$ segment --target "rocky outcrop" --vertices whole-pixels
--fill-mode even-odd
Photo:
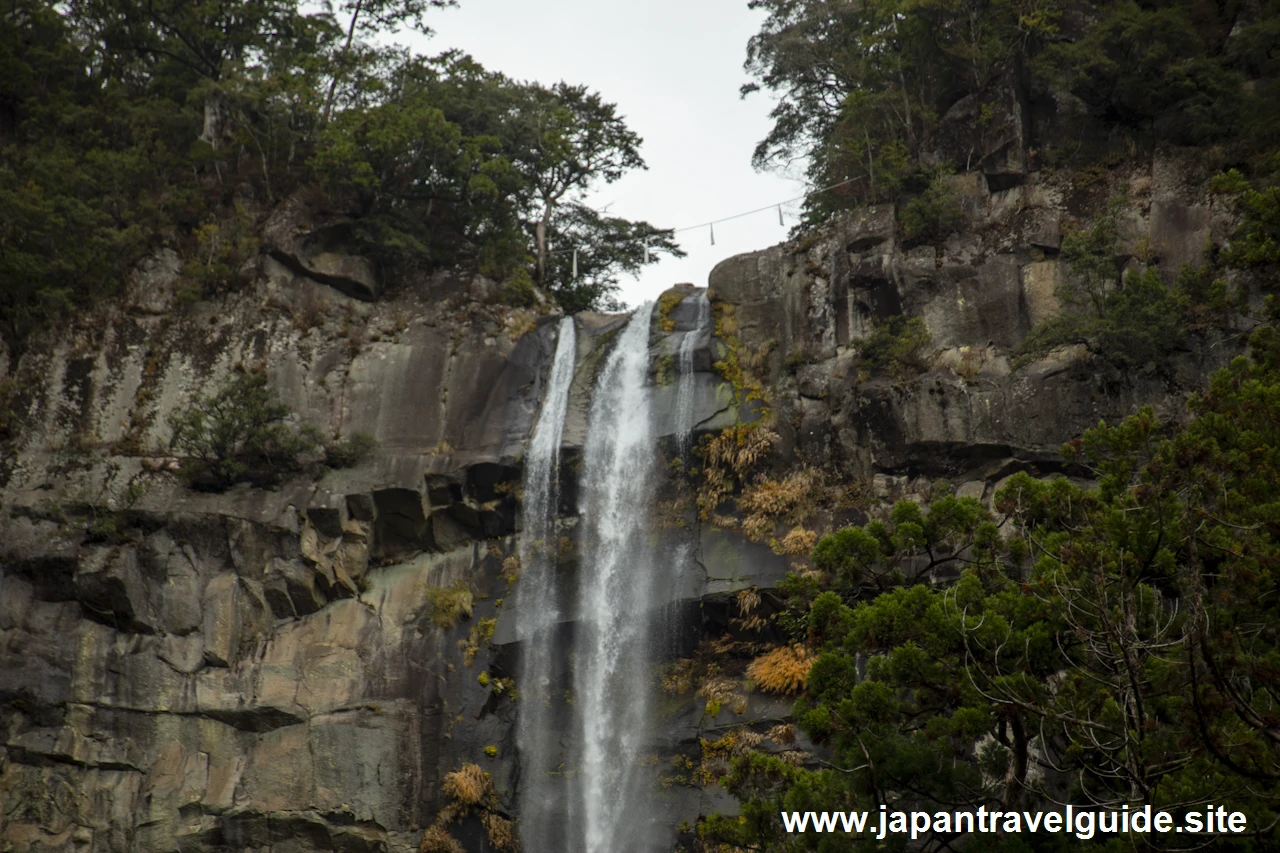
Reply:
[[[1149,403],[1166,419],[1182,418],[1184,396],[1238,351],[1238,341],[1195,338],[1168,364],[1121,373],[1105,368],[1078,348],[1060,349],[1032,363],[1018,364],[1019,347],[1034,327],[1064,310],[1058,294],[1070,270],[1058,255],[1064,229],[1084,226],[1110,190],[1094,176],[1035,173],[1013,188],[993,191],[977,172],[953,179],[966,216],[966,227],[936,244],[907,245],[896,236],[893,206],[882,205],[838,216],[820,236],[724,261],[710,275],[711,298],[733,307],[743,348],[759,356],[786,445],[808,463],[834,468],[850,478],[869,480],[876,475],[964,479],[998,477],[1021,468],[1056,469],[1060,444],[1102,420],[1114,421]],[[1127,197],[1118,218],[1124,224],[1118,266],[1155,262],[1171,281],[1183,264],[1203,263],[1207,240],[1223,241],[1230,228],[1210,226],[1223,213],[1213,205],[1206,182],[1187,179],[1197,171],[1182,154],[1166,152],[1109,176]],[[897,314],[922,319],[929,339],[911,376],[877,376],[860,367],[863,345],[877,323]]]
[[[178,256],[162,251],[139,267],[121,300],[31,346],[15,365],[0,351],[0,379],[9,380],[12,436],[0,472],[0,847],[17,851],[411,850],[445,803],[439,780],[468,761],[490,771],[502,813],[510,813],[518,780],[510,677],[518,688],[514,598],[522,457],[552,360],[554,318],[503,306],[493,281],[443,273],[414,291],[383,295],[370,266],[353,256],[343,223],[319,217],[298,198],[281,208],[264,233],[260,276],[252,288],[216,301],[177,306]],[[779,470],[809,465],[886,501],[947,478],[960,493],[986,498],[1015,469],[1054,470],[1059,444],[1102,419],[1114,420],[1148,402],[1177,419],[1184,394],[1234,350],[1191,343],[1170,365],[1122,374],[1100,370],[1073,348],[1015,367],[1017,348],[1035,326],[1061,312],[1062,235],[1085,221],[1110,188],[1079,176],[1040,173],[1026,149],[1023,106],[1012,95],[981,140],[974,171],[954,178],[967,225],[935,245],[903,242],[892,204],[851,211],[813,237],[724,261],[710,276],[720,335],[694,351],[696,435],[764,417],[780,436],[774,459]],[[199,494],[181,485],[168,447],[171,413],[220,385],[240,366],[261,365],[285,402],[326,439],[368,432],[381,448],[352,469],[326,470],[315,460],[273,488]],[[654,547],[693,559],[666,603],[684,614],[674,650],[686,655],[705,637],[733,633],[738,592],[770,589],[801,557],[733,527],[731,500],[718,524],[700,520],[673,475],[663,495]],[[1113,171],[1108,180],[1128,188],[1120,262],[1156,261],[1169,274],[1230,233],[1231,219],[1213,204],[1195,165],[1175,153]],[[666,700],[653,753],[663,763],[698,761],[701,740],[786,717],[790,701],[753,693],[720,706],[689,690]],[[624,316],[579,315],[577,365],[565,426],[561,500],[563,566],[575,571],[576,476],[597,369]],[[673,355],[697,319],[685,286],[653,329],[651,354],[660,451],[675,472]],[[919,317],[930,335],[914,371],[890,377],[867,372],[863,352],[878,319]],[[660,798],[667,829],[733,805],[721,791],[672,778]],[[818,532],[866,517],[852,508],[807,520]],[[489,849],[476,819],[457,829],[469,850]],[[730,352],[757,389],[724,378]]]

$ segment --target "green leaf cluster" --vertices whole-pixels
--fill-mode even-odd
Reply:
[[[1194,273],[1188,273],[1175,288],[1167,285],[1157,268],[1131,269],[1122,278],[1118,261],[1121,257],[1116,222],[1122,199],[1113,197],[1085,230],[1066,234],[1063,240],[1062,257],[1071,273],[1056,293],[1065,310],[1035,327],[1018,348],[1021,361],[1042,357],[1057,346],[1080,344],[1100,360],[1119,369],[1135,369],[1151,364],[1159,365],[1185,345],[1194,295],[1204,300]]]
[[[920,349],[929,343],[930,336],[922,318],[905,315],[896,315],[886,318],[872,320],[872,331],[859,342],[859,352],[863,363],[872,373],[887,373],[895,377],[903,377],[919,371],[921,364],[916,360]]]
[[[1241,160],[1273,147],[1280,120],[1272,106],[1280,95],[1280,62],[1273,47],[1280,35],[1280,3],[1173,3],[1160,0],[872,0],[854,3],[825,0],[751,0],[750,7],[764,14],[762,24],[748,45],[745,67],[754,80],[742,88],[743,94],[766,88],[776,95],[770,131],[754,151],[757,168],[787,169],[803,159],[812,186],[836,188],[809,196],[803,227],[817,226],[836,210],[880,201],[909,200],[921,192],[937,166],[966,171],[980,165],[974,160],[1009,134],[1010,110],[1025,110],[1028,101],[1082,104],[1103,133],[1146,147],[1161,142],[1198,146],[1223,145]],[[1078,156],[1074,150],[1028,152],[1055,161]],[[1056,141],[1042,138],[1036,148],[1052,147]]]
[[[1064,448],[1064,460],[1089,474],[1090,483],[1017,473],[996,493],[991,507],[945,494],[926,507],[900,502],[886,519],[824,537],[813,550],[814,571],[792,575],[786,587],[792,612],[807,617],[805,641],[818,656],[792,715],[823,757],[799,768],[772,756],[753,752],[736,760],[726,784],[744,803],[741,819],[712,819],[703,826],[703,841],[759,849],[849,851],[883,849],[871,836],[785,835],[777,813],[782,810],[917,809],[931,812],[963,808],[1048,809],[1067,802],[1082,807],[1150,806],[1175,812],[1222,802],[1248,814],[1252,835],[1233,838],[1231,850],[1270,850],[1276,845],[1276,803],[1280,801],[1280,744],[1274,735],[1280,700],[1275,691],[1280,652],[1280,336],[1266,326],[1251,338],[1251,352],[1214,375],[1207,390],[1190,400],[1191,421],[1171,429],[1147,409],[1115,426],[1101,424]],[[1184,850],[1188,839],[1173,835],[1094,840],[1097,844]],[[1026,833],[1014,840],[1020,850],[1065,850],[1062,835]],[[935,837],[924,844],[956,844],[956,838]]]
[[[314,429],[293,427],[287,420],[293,412],[268,384],[266,373],[261,369],[240,369],[224,386],[208,394],[196,397],[187,407],[175,410],[170,416],[171,448],[183,457],[182,472],[189,485],[196,489],[221,491],[241,481],[263,485],[274,483],[281,475],[300,469],[300,455],[315,450],[320,444]]]
[[[487,70],[458,50],[426,58],[385,42],[399,25],[424,29],[424,15],[442,0],[347,0],[338,4],[308,4],[292,0],[74,0],[68,3],[16,0],[0,11],[0,294],[0,333],[13,345],[117,289],[143,256],[162,245],[177,250],[183,261],[180,296],[193,301],[251,280],[264,226],[282,204],[348,222],[358,245],[390,283],[453,265],[505,281],[525,273],[574,309],[609,306],[620,276],[677,249],[668,230],[580,209],[585,193],[644,165],[636,136],[613,105],[584,86],[520,82]],[[563,249],[579,248],[579,276],[565,270]],[[548,264],[551,240],[559,254]]]

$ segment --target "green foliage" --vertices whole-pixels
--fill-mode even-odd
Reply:
[[[749,42],[745,67],[755,80],[743,87],[743,95],[765,87],[775,95],[771,129],[754,151],[756,168],[788,170],[803,159],[812,186],[837,188],[809,196],[802,228],[816,226],[835,210],[893,199],[938,166],[969,171],[1005,125],[1010,93],[1072,92],[1086,105],[1099,129],[1141,144],[1228,145],[1245,152],[1273,147],[1280,118],[1272,107],[1280,93],[1280,65],[1273,48],[1280,34],[1280,5],[1266,1],[1244,15],[1238,5],[1120,0],[874,0],[849,4],[824,0],[751,0],[749,6],[764,15],[759,31]],[[940,150],[953,162],[936,162]]]
[[[1022,360],[1043,356],[1055,347],[1071,344],[1083,344],[1091,354],[1120,369],[1139,368],[1149,364],[1158,365],[1185,346],[1188,304],[1186,297],[1167,286],[1156,268],[1152,267],[1143,272],[1132,270],[1125,276],[1123,285],[1100,295],[1093,310],[1059,315],[1037,326],[1019,347]]]
[[[881,320],[873,320],[873,331],[860,342],[859,349],[864,364],[870,371],[888,373],[896,377],[903,377],[919,371],[921,366],[917,359],[918,351],[929,343],[930,336],[922,318],[903,315],[897,315]]]
[[[534,304],[536,293],[534,282],[532,276],[526,268],[516,268],[504,283],[503,301],[510,306],[527,308]]]
[[[473,610],[474,597],[469,584],[465,579],[461,579],[448,587],[431,587],[426,590],[426,596],[430,609],[430,619],[436,626],[446,629],[452,629],[462,617],[470,618]],[[487,673],[482,673],[480,678],[488,680]],[[481,685],[487,682],[481,680]]]
[[[784,836],[779,810],[916,809],[1097,807],[1202,808],[1206,802],[1229,802],[1246,813],[1257,834],[1234,839],[1238,850],[1271,850],[1276,844],[1276,803],[1280,801],[1280,746],[1274,736],[1276,663],[1280,658],[1280,525],[1280,337],[1268,326],[1253,334],[1250,354],[1215,374],[1206,393],[1191,398],[1191,422],[1170,430],[1148,409],[1116,426],[1101,424],[1064,448],[1065,460],[1090,472],[1095,486],[1016,473],[994,497],[1005,535],[982,503],[947,496],[926,507],[900,502],[885,520],[823,538],[814,549],[814,571],[788,577],[789,608],[808,617],[807,645],[818,655],[794,709],[795,721],[828,757],[801,769],[754,750],[735,760],[725,785],[743,801],[742,819],[708,819],[703,841],[763,849],[881,850],[870,836]],[[1058,851],[1061,838],[1023,834],[1019,850]],[[1182,849],[1154,836],[1155,849]],[[955,843],[939,836],[920,843]]]
[[[1189,279],[1182,277],[1180,286],[1168,288],[1157,269],[1149,266],[1145,271],[1130,270],[1121,282],[1118,263],[1119,251],[1116,219],[1121,199],[1112,199],[1087,230],[1065,235],[1061,256],[1068,264],[1071,275],[1057,293],[1066,311],[1037,325],[1018,348],[1021,361],[1042,357],[1056,347],[1082,343],[1091,354],[1120,369],[1128,369],[1161,363],[1184,345],[1192,294],[1187,291]]]
[[[195,398],[187,408],[175,410],[170,416],[171,448],[184,457],[182,475],[193,488],[221,491],[239,482],[274,483],[283,474],[300,468],[299,455],[316,449],[318,443],[312,430],[295,428],[286,423],[291,411],[268,384],[265,371],[261,369],[240,369],[226,385],[211,394]]]
[[[210,219],[197,228],[193,235],[196,241],[195,252],[183,266],[184,283],[180,286],[178,294],[183,301],[194,301],[206,296],[236,288],[250,280],[255,270],[259,243],[254,234],[254,224],[242,208],[237,206],[233,215],[221,221]]]
[[[669,229],[659,229],[647,222],[605,216],[581,204],[565,204],[556,209],[550,223],[551,244],[559,247],[545,259],[545,279],[549,290],[566,312],[573,313],[585,310],[618,310],[622,307],[615,297],[620,275],[637,275],[646,263],[657,263],[664,254],[673,257],[684,257],[686,253],[678,247]],[[577,246],[577,279],[573,275],[573,250]]]
[[[1181,5],[1145,4],[1124,0],[1105,4],[1103,17],[1091,25],[1079,41],[1057,45],[1045,55],[1046,64],[1069,77],[1071,89],[1106,120],[1150,131],[1157,137],[1181,144],[1202,144],[1237,132],[1243,106],[1242,75],[1211,54],[1189,9]]]
[[[81,0],[60,4],[17,0],[0,13],[0,224],[0,331],[16,349],[33,330],[50,326],[117,288],[141,258],[160,245],[176,249],[184,259],[180,298],[189,301],[237,286],[253,276],[261,222],[284,199],[347,215],[357,244],[390,282],[453,264],[519,283],[549,239],[581,250],[578,278],[561,255],[540,281],[572,309],[609,306],[619,276],[642,266],[646,241],[656,255],[678,252],[669,232],[647,224],[574,210],[586,190],[642,166],[638,142],[612,104],[582,86],[517,83],[455,51],[428,59],[385,44],[384,36],[400,25],[424,29],[424,17],[440,0],[346,0],[335,7],[287,0],[220,2]],[[532,303],[532,290],[516,288],[515,301]]]
[[[325,445],[324,449],[325,457],[325,464],[332,468],[346,468],[353,467],[361,463],[376,451],[380,445],[379,441],[373,436],[367,433],[357,432],[350,436],[339,438]]]
[[[510,107],[512,84],[499,74],[490,73],[465,55],[451,53],[432,59],[391,54],[381,56],[360,81],[362,92],[359,104],[339,112],[322,132],[311,165],[333,193],[354,198],[360,212],[356,232],[364,250],[386,265],[406,264],[415,259],[437,266],[458,263],[467,257],[486,260],[484,273],[501,280],[524,259],[519,211],[523,180],[503,145],[503,115]]]
[[[963,225],[964,217],[960,204],[959,194],[954,185],[940,174],[935,176],[924,193],[908,202],[899,215],[907,240],[941,240]]]
[[[1214,178],[1213,187],[1215,193],[1233,197],[1240,216],[1240,224],[1227,247],[1220,255],[1219,260],[1226,266],[1240,268],[1260,268],[1280,264],[1280,183],[1276,182],[1280,170],[1280,154],[1273,154],[1260,179],[1255,182],[1249,182],[1239,170],[1233,169]]]

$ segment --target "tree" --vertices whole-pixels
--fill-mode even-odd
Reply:
[[[547,245],[554,215],[559,205],[578,200],[596,182],[612,183],[632,168],[646,168],[639,153],[640,137],[628,129],[616,107],[585,87],[562,82],[550,87],[524,83],[517,92],[512,142],[516,152],[514,158],[531,182],[534,192],[533,214],[538,278],[540,283],[547,283]]]
[[[434,266],[466,262],[481,263],[487,273],[502,278],[523,261],[525,250],[518,217],[528,182],[513,165],[501,137],[510,83],[462,54],[450,53],[430,59],[395,53],[384,54],[384,67],[367,78],[361,105],[338,113],[323,132],[312,165],[333,192],[354,200],[358,235],[376,258],[392,264],[414,258]]]
[[[646,263],[657,263],[662,253],[681,258],[686,255],[674,241],[672,231],[659,229],[645,222],[605,216],[583,205],[569,204],[562,207],[551,221],[550,242],[558,248],[546,258],[545,267],[548,289],[566,312],[573,313],[584,310],[619,310],[614,294],[618,288],[618,277],[622,274],[637,274]]]
[[[339,8],[348,18],[344,43],[335,57],[323,113],[326,122],[330,119],[339,83],[359,61],[359,53],[355,49],[358,37],[365,39],[406,25],[426,36],[432,32],[425,22],[427,9],[456,6],[456,0],[342,0]]]
[[[187,408],[173,411],[170,418],[172,448],[186,457],[183,466],[184,478],[194,487],[219,491],[240,482],[272,483],[284,472],[298,470],[300,454],[316,449],[319,443],[314,429],[295,429],[285,421],[293,413],[268,384],[265,370],[259,369],[239,369],[229,382],[215,392],[196,398]]]
[[[1058,346],[1081,344],[1095,357],[1118,368],[1129,369],[1163,364],[1169,356],[1185,346],[1190,301],[1187,293],[1179,293],[1165,283],[1158,269],[1151,265],[1142,270],[1132,269],[1122,277],[1116,260],[1120,255],[1117,218],[1123,198],[1114,196],[1094,218],[1089,228],[1063,236],[1062,255],[1072,275],[1058,287],[1056,294],[1068,310],[1036,326],[1020,346],[1024,357],[1041,356]]]
[[[872,0],[853,4],[836,0],[752,0],[749,7],[767,12],[761,31],[749,40],[745,69],[757,80],[742,87],[743,96],[765,87],[780,95],[771,113],[773,128],[755,150],[753,162],[758,169],[785,168],[804,159],[813,184],[853,183],[845,195],[864,202],[891,197],[902,179],[920,165],[941,111],[964,96],[980,92],[998,77],[1021,68],[1023,60],[1056,31],[1057,3],[1034,0]],[[815,225],[831,210],[824,199],[813,199],[810,218]]]
[[[888,519],[826,537],[814,548],[814,570],[790,576],[784,588],[816,659],[793,713],[797,723],[829,756],[798,768],[769,755],[749,754],[737,760],[725,782],[744,802],[742,819],[711,818],[703,828],[704,841],[770,849],[880,850],[869,836],[785,835],[777,816],[779,810],[875,809],[1019,808],[1150,806],[1178,813],[1225,801],[1248,814],[1252,835],[1233,840],[1236,850],[1266,850],[1275,846],[1280,792],[1280,699],[1275,692],[1280,631],[1280,339],[1269,326],[1253,335],[1250,356],[1215,374],[1207,391],[1190,399],[1191,422],[1170,431],[1148,409],[1114,427],[1103,423],[1063,449],[1066,461],[1091,475],[1094,485],[1017,473],[995,497],[996,518],[977,502],[944,496],[925,508],[899,502]],[[1026,834],[1005,840],[1017,850],[1061,850],[1061,836]],[[1172,834],[1145,837],[1149,849],[1189,849],[1205,842]],[[952,833],[927,838],[925,844],[963,844]]]
[[[1186,5],[1141,4],[1129,1],[1106,4],[1102,16],[1078,41],[1057,45],[1046,54],[1046,63],[1064,74],[1069,86],[1105,120],[1148,131],[1159,137],[1185,144],[1199,144],[1231,135],[1241,119],[1243,77],[1211,53]]]
[[[163,73],[185,78],[191,96],[203,99],[203,127],[199,138],[215,149],[229,140],[232,130],[227,120],[225,85],[247,67],[299,45],[313,49],[329,41],[337,34],[329,17],[301,13],[295,0],[73,0],[67,6],[69,18],[98,53],[98,64],[110,73],[151,74]]]

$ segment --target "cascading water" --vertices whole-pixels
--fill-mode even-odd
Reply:
[[[651,388],[646,388],[649,370],[649,337],[653,304],[645,304],[633,314],[600,372],[589,417],[580,508],[584,560],[579,591],[579,620],[574,646],[576,708],[582,742],[574,818],[580,818],[584,853],[626,853],[647,848],[645,827],[653,812],[647,803],[651,789],[638,771],[638,759],[647,738],[649,681],[658,584],[648,513],[652,504],[656,469]]]
[[[698,290],[692,298],[697,301],[697,318],[695,327],[683,335],[678,353],[678,370],[679,380],[676,403],[677,450],[682,457],[687,455],[692,445],[693,430],[695,426],[695,377],[693,361],[694,353],[709,331],[711,312],[706,290]]]
[[[521,657],[521,703],[517,731],[523,771],[520,789],[521,834],[530,853],[555,849],[557,813],[563,814],[560,786],[546,783],[559,761],[557,730],[553,700],[559,629],[562,620],[556,568],[555,525],[559,495],[558,475],[562,432],[575,365],[576,337],[573,318],[567,316],[559,322],[557,343],[550,380],[541,412],[525,457],[521,543],[522,575],[517,594],[520,632],[524,639]]]
[[[518,596],[517,635],[522,638],[518,739],[520,751],[519,826],[524,853],[649,853],[660,846],[652,799],[654,780],[638,761],[650,741],[652,664],[665,636],[671,611],[659,598],[670,589],[674,570],[669,561],[656,559],[650,516],[658,474],[650,368],[649,341],[653,304],[639,308],[623,327],[598,372],[588,417],[579,488],[578,561],[557,561],[555,517],[559,442],[573,368],[573,325],[563,321],[548,395],[527,453],[521,549],[523,567]]]

